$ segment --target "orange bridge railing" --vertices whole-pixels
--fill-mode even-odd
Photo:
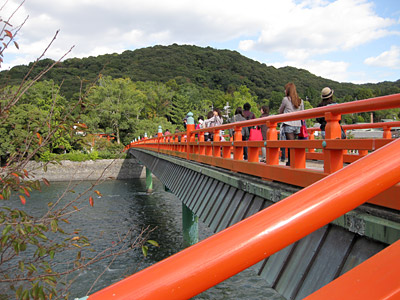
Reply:
[[[382,128],[382,138],[366,139],[341,139],[341,127],[339,122],[342,115],[391,109],[400,107],[400,94],[387,96],[322,107],[294,113],[277,115],[241,122],[225,124],[221,126],[194,130],[194,125],[188,124],[187,131],[163,136],[160,132],[157,137],[145,139],[132,143],[125,148],[141,148],[182,158],[218,167],[259,177],[264,179],[282,182],[302,187],[306,187],[341,169],[349,163],[354,162],[359,159],[393,141],[391,129],[395,127],[400,127],[400,122],[389,122],[349,125],[343,125],[344,130],[372,128]],[[315,139],[313,132],[320,129],[314,128],[309,128],[309,140],[278,140],[278,124],[285,121],[314,119],[318,117],[325,117],[327,124],[325,129],[326,139]],[[367,202],[395,209],[400,210],[400,203],[397,198],[400,192],[400,184],[395,186],[371,199]],[[267,125],[267,139],[263,141],[242,141],[241,129],[245,127]],[[281,148],[290,149],[290,166],[279,165],[279,157]],[[220,141],[220,130],[234,130],[234,135],[231,141]],[[266,148],[266,162],[259,162],[259,154],[262,147]],[[204,134],[209,131],[213,131],[214,141],[204,141]],[[321,168],[305,163],[311,161],[319,161]],[[248,148],[248,160],[243,160],[244,147]]]

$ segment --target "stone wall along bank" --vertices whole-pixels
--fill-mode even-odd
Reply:
[[[34,176],[35,179],[45,178],[50,181],[90,180],[96,180],[101,177],[105,179],[121,179],[144,178],[146,176],[144,167],[135,159],[129,158],[131,159],[106,159],[102,160],[78,162],[68,161],[61,161],[60,164],[47,164],[47,170],[44,172],[44,163],[31,161],[26,168],[30,175]]]

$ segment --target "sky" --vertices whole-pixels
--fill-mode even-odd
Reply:
[[[44,56],[57,60],[73,47],[67,58],[94,56],[115,53],[158,45],[184,44],[236,51],[249,58],[277,68],[287,66],[305,69],[318,76],[341,82],[364,83],[373,83],[385,81],[395,81],[400,79],[400,0],[394,0],[200,0],[25,0],[22,6],[14,15],[10,21],[14,30],[28,18],[16,37],[19,48],[9,47],[4,54],[4,61],[0,70],[6,70],[16,65],[27,64],[40,56],[58,29],[59,35]],[[0,16],[6,21],[21,1],[11,0],[0,0]]]

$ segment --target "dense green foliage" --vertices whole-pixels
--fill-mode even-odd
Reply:
[[[195,46],[181,45],[175,45],[168,46],[157,46],[130,51],[126,51],[121,54],[110,54],[80,59],[76,58],[68,59],[58,65],[47,74],[44,79],[51,79],[58,84],[63,83],[61,88],[62,94],[68,98],[79,92],[80,86],[80,79],[84,79],[88,82],[95,79],[100,73],[113,78],[130,78],[132,82],[141,81],[167,82],[174,78],[179,85],[189,82],[201,87],[219,90],[230,93],[245,84],[259,99],[270,98],[273,92],[280,92],[285,83],[292,81],[296,84],[299,92],[303,97],[308,96],[311,100],[311,104],[315,107],[315,101],[319,101],[319,91],[325,86],[330,86],[336,91],[336,95],[340,98],[347,96],[351,99],[358,98],[359,89],[370,89],[376,96],[400,92],[400,80],[396,82],[385,82],[377,84],[371,84],[357,85],[349,83],[340,83],[315,76],[308,71],[291,67],[275,68],[252,60],[230,50],[217,50],[209,47],[203,48]],[[12,68],[9,72],[1,72],[1,81],[13,84],[19,82],[28,71],[29,66],[20,66]],[[32,75],[36,74],[45,66],[49,65],[52,61],[47,59],[40,62],[39,67],[35,69]]]

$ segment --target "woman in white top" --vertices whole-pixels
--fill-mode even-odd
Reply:
[[[219,126],[223,124],[223,120],[221,112],[218,108],[214,108],[213,112],[213,116],[205,120],[204,119],[204,123],[205,127],[210,127]],[[220,141],[222,137],[221,131],[220,132]]]
[[[290,82],[285,85],[285,96],[282,101],[282,103],[279,109],[279,114],[285,113],[289,113],[304,110],[304,104],[302,99],[300,99],[297,93],[295,83]],[[301,124],[301,120],[297,120],[293,121],[287,121],[283,122],[282,130],[283,130],[287,140],[294,140],[300,132]],[[288,161],[285,165],[290,165],[290,151],[288,148]]]

